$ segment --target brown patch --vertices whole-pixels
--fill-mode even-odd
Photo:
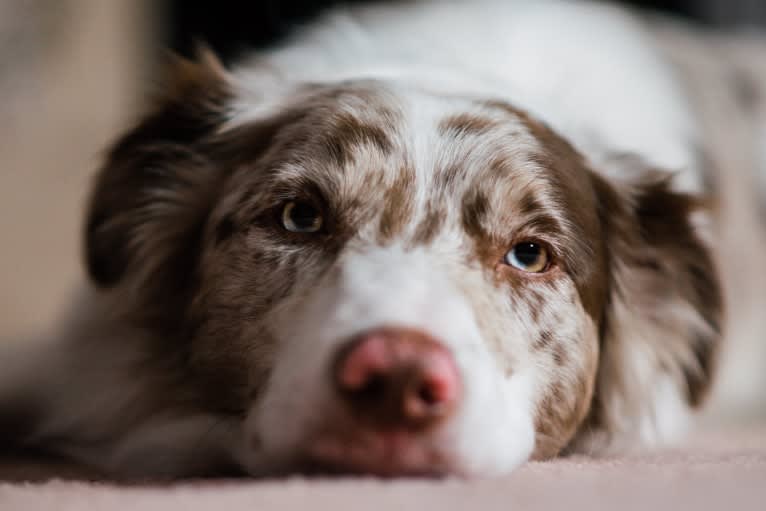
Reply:
[[[540,213],[544,209],[541,203],[532,193],[528,191],[529,192],[525,193],[519,202],[519,214],[526,216],[535,214]]]
[[[149,231],[142,227],[142,219],[151,218],[146,211],[142,217],[139,213],[149,201],[148,197],[157,190],[164,188],[182,197],[187,187],[189,202],[194,203],[197,190],[192,189],[197,182],[205,180],[211,173],[207,160],[192,150],[191,145],[198,143],[224,121],[226,104],[232,96],[231,89],[208,54],[200,64],[178,59],[171,74],[173,82],[156,109],[117,143],[110,152],[107,163],[97,176],[89,207],[85,236],[87,265],[91,278],[100,286],[111,286],[116,284],[134,261],[135,247],[141,243],[134,238],[138,232]],[[180,227],[168,229],[162,238],[176,236]],[[203,212],[196,210],[198,204],[191,205],[191,217]],[[168,204],[168,211],[179,209],[177,204]],[[153,205],[156,212],[160,205],[156,201]]]
[[[559,136],[545,123],[531,116],[525,111],[517,108],[505,102],[496,100],[480,102],[482,106],[495,110],[499,110],[521,121],[529,131],[538,141],[542,142],[546,149],[551,150],[555,153],[569,153],[572,157],[582,158],[579,154],[566,140]]]
[[[532,458],[537,460],[550,458],[557,455],[566,445],[575,434],[579,425],[583,422],[591,396],[591,392],[586,380],[578,375],[578,380],[572,383],[559,379],[552,382],[537,408],[535,424],[536,424],[536,443]]]
[[[695,366],[691,367],[687,366],[683,366],[683,375],[686,381],[687,398],[692,407],[700,407],[708,394],[713,376],[713,372],[718,351],[716,342],[711,342],[711,340],[707,335],[700,334],[694,339],[692,347],[692,352],[694,356]]]
[[[480,136],[487,134],[497,127],[499,123],[492,119],[468,113],[461,113],[447,117],[440,122],[438,126],[438,130],[440,135],[449,137]]]
[[[193,269],[197,262],[205,217],[220,183],[216,181],[215,167],[183,146],[158,146],[150,148],[134,147],[132,154],[115,156],[101,172],[92,198],[86,226],[85,252],[90,277],[101,287],[112,287],[122,283],[141,289],[140,295],[148,306],[142,309],[145,316],[151,316],[161,323],[170,318],[180,319],[183,302],[193,281]],[[163,307],[151,307],[157,303],[163,303]]]
[[[531,305],[529,308],[532,321],[535,324],[537,324],[540,318],[541,313],[542,309],[538,306]]]
[[[378,124],[364,122],[348,113],[339,113],[332,118],[333,126],[326,136],[325,143],[328,151],[339,167],[345,167],[354,160],[354,154],[360,146],[366,145],[376,148],[382,155],[387,156],[393,152],[394,144],[386,130]]]
[[[558,403],[563,403],[566,399],[567,394],[564,385],[561,381],[556,381],[551,385],[550,390],[550,395],[552,400]]]
[[[710,253],[697,237],[689,222],[689,216],[698,204],[697,199],[681,194],[671,193],[667,180],[646,184],[636,207],[636,213],[641,225],[641,238],[654,246],[654,250],[647,253],[653,255],[659,269],[652,270],[653,278],[657,280],[655,289],[667,289],[658,296],[674,296],[678,299],[689,304],[709,326],[709,332],[687,331],[680,334],[686,339],[687,347],[694,355],[694,367],[683,366],[683,373],[686,378],[689,404],[699,407],[712,381],[713,362],[718,351],[719,339],[721,332],[722,298],[716,270]],[[666,309],[670,315],[673,308],[660,306],[659,310]],[[657,316],[647,314],[651,319]]]
[[[435,188],[441,190],[445,190],[453,186],[457,181],[458,177],[464,174],[463,163],[451,163],[439,172],[437,174],[435,180]]]
[[[378,228],[379,236],[379,240],[383,242],[390,240],[403,230],[404,226],[409,222],[413,212],[414,204],[414,184],[415,174],[413,170],[406,167],[402,167],[393,184],[388,188],[384,194],[384,208],[381,214]]]
[[[425,216],[416,229],[415,234],[412,240],[414,244],[427,244],[433,241],[445,221],[446,212],[440,210],[431,202],[427,205]]]
[[[201,48],[195,60],[191,60],[175,55],[170,55],[166,61],[165,74],[166,79],[161,91],[162,95],[160,99],[165,101],[188,96],[191,93],[197,93],[201,89],[211,85],[215,88],[218,84],[228,82],[227,73],[223,65],[214,53],[206,48]]]
[[[563,343],[559,342],[554,345],[552,352],[552,356],[553,360],[557,367],[562,367],[566,365],[567,359],[567,355],[565,347]]]
[[[474,188],[467,193],[463,200],[462,207],[462,224],[467,234],[476,240],[482,240],[486,238],[487,234],[484,226],[489,210],[490,205],[487,197],[479,188]]]
[[[524,297],[529,309],[533,323],[537,324],[545,305],[545,298],[541,292],[531,287],[524,291]]]
[[[542,351],[547,349],[554,343],[554,338],[551,332],[546,329],[541,330],[537,339],[533,342],[532,346],[533,350],[538,351]]]

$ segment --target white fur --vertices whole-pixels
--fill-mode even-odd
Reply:
[[[678,83],[638,22],[623,10],[590,2],[570,2],[559,0],[416,1],[394,6],[360,6],[337,9],[278,49],[258,55],[234,70],[245,85],[255,91],[260,101],[237,105],[233,110],[243,119],[261,116],[268,101],[298,82],[328,82],[346,79],[381,78],[400,81],[432,90],[502,98],[544,119],[596,162],[606,153],[631,152],[643,155],[653,164],[679,172],[678,188],[695,191],[701,186],[691,143],[698,137],[691,113]]]

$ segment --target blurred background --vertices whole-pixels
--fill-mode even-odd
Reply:
[[[140,114],[146,92],[159,84],[162,57],[168,49],[190,56],[196,41],[206,41],[228,62],[250,47],[273,45],[337,1],[269,0],[0,0],[0,338],[14,338],[48,330],[72,297],[80,279],[80,222],[90,179],[108,143]],[[718,409],[750,418],[766,417],[766,356],[764,322],[766,299],[760,289],[743,292],[740,299],[759,321],[738,326],[750,334],[731,340],[724,363],[727,382],[717,396]],[[668,13],[713,31],[762,32],[766,31],[766,0],[635,0],[621,3]]]
[[[166,4],[163,40],[178,52],[187,53],[193,51],[194,38],[199,37],[211,44],[225,58],[235,58],[238,53],[249,46],[270,44],[287,34],[296,24],[309,20],[326,7],[338,4],[363,3],[367,0],[332,0],[285,0],[255,1],[231,0],[169,0]],[[731,27],[755,29],[766,26],[766,0],[630,0],[610,2],[617,4],[624,4],[669,13],[713,27]]]

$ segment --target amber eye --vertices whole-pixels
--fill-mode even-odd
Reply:
[[[318,209],[308,202],[290,201],[285,204],[282,211],[281,219],[283,227],[290,232],[301,233],[315,233],[321,229],[323,222],[322,216]]]
[[[549,255],[547,249],[538,243],[530,242],[523,242],[515,245],[505,256],[505,263],[518,269],[530,273],[542,273],[549,267]]]

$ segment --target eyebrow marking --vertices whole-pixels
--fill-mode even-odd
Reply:
[[[362,121],[348,113],[341,113],[333,116],[333,126],[325,136],[325,144],[329,153],[339,166],[343,167],[353,161],[355,149],[364,145],[372,146],[386,156],[393,152],[394,144],[390,136],[381,125]]]
[[[544,213],[542,214],[535,215],[525,220],[524,224],[528,229],[532,229],[539,232],[548,234],[553,233],[558,233],[562,231],[560,222],[553,216]]]
[[[469,113],[461,113],[449,116],[441,120],[438,126],[438,131],[441,136],[456,138],[469,135],[480,136],[488,133],[500,123],[492,119]]]
[[[462,223],[464,228],[469,235],[475,238],[483,238],[486,234],[483,224],[489,212],[489,201],[485,193],[477,189],[475,189],[465,195],[462,207]]]
[[[533,213],[537,213],[543,209],[543,205],[535,196],[532,192],[528,191],[523,196],[519,202],[519,213],[523,215],[529,215]]]

